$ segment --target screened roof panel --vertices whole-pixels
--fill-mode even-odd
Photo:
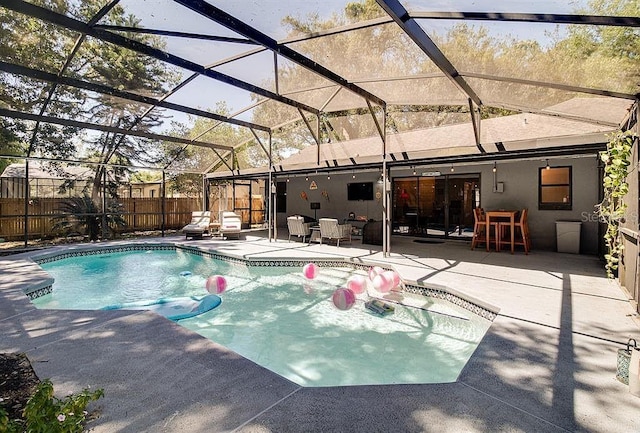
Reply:
[[[470,124],[458,124],[435,128],[416,130],[401,134],[389,134],[387,138],[387,154],[389,159],[402,160],[407,156],[411,159],[446,157],[481,153],[475,143],[473,128]],[[283,169],[309,169],[331,167],[351,167],[355,164],[382,163],[383,144],[380,137],[373,136],[342,142],[320,143],[320,165],[317,164],[317,147],[309,145],[280,164]]]
[[[275,92],[276,88],[274,61],[273,52],[265,50],[258,53],[229,62],[213,68],[215,70],[225,74],[270,91]]]
[[[164,48],[166,51],[204,67],[208,67],[215,64],[223,62],[228,59],[246,52],[251,46],[239,44],[202,39],[178,37],[163,36]]]
[[[330,111],[328,112],[336,111],[354,109],[359,108],[363,108],[367,107],[366,100],[362,97],[348,90],[341,88],[335,96],[331,97],[328,103],[324,107],[323,111]]]
[[[48,92],[49,84],[41,81],[28,78],[23,76],[0,72],[0,108],[6,108],[31,113],[37,113],[43,105]]]
[[[423,73],[437,72],[438,68],[400,29],[395,23],[391,23],[369,28],[360,29],[347,32],[323,36],[319,38],[299,41],[287,45],[304,54],[313,60],[339,74],[351,81],[357,81],[363,79],[398,77]]]
[[[463,93],[447,78],[440,73],[438,78],[431,75],[374,81],[361,81],[356,83],[361,87],[379,96],[392,105],[452,105],[467,104],[468,97]]]
[[[234,146],[246,159],[235,163],[247,168],[264,159],[259,155],[269,136],[261,128],[274,127],[272,139],[277,158],[282,159],[315,142],[318,117],[329,120],[334,136],[322,124],[320,141],[333,140],[322,152],[324,164],[354,164],[342,153],[356,155],[358,164],[378,160],[381,141],[367,105],[386,106],[387,129],[389,149],[406,159],[479,153],[470,121],[469,100],[482,108],[481,137],[489,145],[498,141],[533,146],[554,142],[549,133],[568,138],[579,145],[580,130],[586,142],[623,121],[639,89],[638,47],[640,20],[609,21],[605,17],[640,17],[638,0],[600,2],[595,0],[490,2],[486,0],[400,1],[410,12],[395,22],[376,1],[320,0],[289,3],[274,0],[210,1],[198,5],[211,14],[211,19],[184,6],[199,1],[139,0],[44,2],[63,9],[41,15],[38,3],[6,2],[0,9],[3,24],[0,51],[0,104],[24,113],[22,121],[31,126],[33,115],[45,107],[45,115],[71,121],[96,122],[98,128],[116,123],[124,129],[134,124],[135,140],[150,145],[160,155],[166,145],[155,133]],[[71,135],[48,124],[37,132],[38,139],[57,141]],[[211,158],[202,165],[214,171],[220,155],[207,149],[193,158]],[[49,105],[44,107],[49,82],[59,81]],[[263,147],[240,121],[254,123]],[[67,58],[80,34],[87,33],[77,53]],[[95,15],[106,4],[112,7],[102,19]],[[67,60],[70,65],[59,80],[55,77]],[[112,111],[120,121],[111,122],[105,113]],[[198,109],[221,114],[217,117],[198,113]],[[596,20],[599,25],[566,22]],[[300,152],[311,152],[313,166],[317,148]],[[220,117],[235,119],[230,123],[220,123]],[[19,124],[20,115],[8,120]]]
[[[3,47],[0,51],[0,61],[28,67],[52,73],[58,73],[62,68],[76,41],[80,34],[54,24],[40,21],[31,22],[25,16],[10,11],[0,10],[0,18],[2,22],[2,29]],[[36,63],[36,56],[39,57]]]
[[[253,136],[248,129],[212,118],[190,114],[189,115],[173,110],[158,108],[154,108],[153,113],[158,116],[163,116],[167,121],[164,122],[155,129],[158,133],[187,139],[231,148],[245,141],[249,138]]]
[[[278,162],[291,156],[308,146],[317,144],[314,137],[317,133],[317,121],[312,118],[309,120],[310,130],[302,120],[296,121],[283,126],[275,130],[272,137],[273,147],[273,156],[274,162]]]
[[[541,110],[578,117],[590,120],[617,124],[623,120],[628,108],[633,104],[632,100],[594,96],[560,89],[546,88],[532,85],[497,81],[466,77],[467,80],[473,87],[486,105],[501,106],[524,110]]]
[[[200,75],[198,75],[168,97],[167,101],[187,106],[204,109],[210,111],[217,111],[221,104],[225,106],[229,111],[234,111],[251,104],[251,93],[247,91],[214,79]],[[194,74],[190,74],[189,78]]]
[[[300,66],[288,59],[281,56],[277,56],[278,88],[281,93],[299,100],[304,101],[306,98],[300,96],[296,97],[296,93],[301,93],[307,90],[312,92],[321,91],[333,93],[337,85],[330,80],[306,68]],[[312,97],[306,102],[315,107],[319,107],[323,104],[325,100],[317,101]]]
[[[367,113],[357,115],[351,114],[340,116],[332,116],[326,119],[325,122],[330,130],[328,134],[332,140],[345,141],[366,137],[379,136],[378,131],[374,122],[372,114]]]
[[[469,123],[471,119],[471,115],[468,111],[468,107],[460,106],[457,111],[452,111],[457,107],[449,107],[449,111],[445,111],[432,107],[409,107],[388,112],[387,126],[389,130],[396,133],[400,133],[418,129],[422,129],[442,126],[444,125]]]
[[[348,1],[342,0],[309,0],[302,2],[296,2],[290,5],[278,0],[257,0],[241,1],[209,0],[212,5],[234,16],[245,23],[253,26],[261,32],[276,40],[279,40],[300,32],[294,30],[296,21],[306,23],[310,21],[315,22],[316,26],[310,30],[317,30],[320,26],[324,29],[343,25],[344,21],[334,22],[334,16],[343,16],[344,8]],[[333,20],[329,25],[327,20]]]
[[[184,70],[170,64],[120,46],[91,37],[87,37],[71,60],[67,75],[79,79],[93,83],[109,85],[116,84],[118,89],[140,95],[157,98],[161,97],[178,82]],[[142,74],[156,76],[157,80],[140,80]]]
[[[325,110],[328,104],[330,103],[337,91],[341,90],[340,86],[334,85],[331,86],[314,88],[306,90],[302,89],[297,89],[283,94],[292,99],[308,105],[319,110]]]
[[[460,0],[438,1],[436,2],[428,0],[399,0],[410,12],[419,12],[423,11],[436,12],[465,12],[528,13],[551,14],[573,14],[584,11],[590,11],[588,0],[575,0],[571,1],[561,0],[544,0],[540,1],[520,0],[511,0],[507,2],[497,2],[493,0]],[[611,11],[612,15],[624,15],[624,13],[619,11]],[[623,0],[623,3],[627,3],[631,4],[634,0]]]
[[[515,115],[483,120],[481,126],[481,143],[488,144],[500,142],[502,143],[533,140],[550,145],[556,145],[566,138],[598,133],[600,138],[600,142],[606,141],[605,134],[611,132],[614,128],[610,126],[589,123],[553,116],[548,116],[530,113],[523,113]]]
[[[404,159],[402,155],[405,152],[409,158],[425,158],[451,156],[465,154],[474,154],[479,153],[475,143],[475,138],[473,128],[469,122],[465,124],[459,124],[447,125],[433,128],[413,130],[402,134],[389,134],[387,141],[387,146],[388,152],[394,154],[397,159]]]
[[[236,149],[235,153],[235,157],[237,168],[242,169],[261,167],[268,167],[269,163],[268,154],[268,143],[263,143],[263,147],[252,139]]]
[[[524,23],[487,21],[466,23],[459,20],[418,20],[420,25],[460,73],[467,72],[553,83],[630,93],[638,92],[633,78],[638,76],[637,65],[630,59],[618,55],[614,50],[623,50],[636,38],[640,38],[640,31],[626,27],[609,28],[601,26],[579,25],[563,25],[548,23]],[[603,32],[609,32],[619,46],[609,47],[601,44]],[[594,44],[588,56],[578,44]]]
[[[230,38],[238,38],[237,33],[198,14],[172,0],[122,0],[117,4],[123,8],[126,14],[130,14],[133,18],[132,24],[139,28],[197,34]],[[109,25],[123,25],[123,22],[115,21],[112,16],[106,16],[98,23]]]
[[[273,128],[301,118],[300,112],[296,108],[279,102],[274,100],[267,100],[262,103],[247,111],[238,116],[239,119],[252,119],[252,121]]]
[[[164,162],[163,166],[170,170],[186,172],[201,173],[205,172],[213,162],[219,160],[218,155],[225,156],[228,152],[210,149],[205,147],[166,142],[162,144],[169,155],[168,160]],[[177,159],[175,155],[181,155]]]
[[[126,128],[134,122],[137,117],[141,116],[153,106],[133,101],[107,94],[103,94],[62,85],[58,85],[54,96],[48,105],[45,114],[64,119],[68,119],[101,125],[117,126]]]

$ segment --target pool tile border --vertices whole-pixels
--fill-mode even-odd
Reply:
[[[224,261],[231,263],[257,267],[301,267],[309,263],[309,259],[302,260],[292,258],[272,259],[250,258],[236,256],[214,252],[195,247],[179,245],[157,244],[131,244],[123,246],[102,246],[98,248],[83,248],[72,251],[64,251],[50,252],[33,257],[32,260],[38,265],[68,258],[109,253],[114,253],[136,251],[156,251],[160,250],[171,251],[181,250],[196,255],[203,256]],[[403,291],[424,296],[448,301],[465,309],[487,320],[492,321],[496,318],[497,312],[461,296],[450,292],[446,287],[431,287],[405,282]],[[337,259],[313,259],[314,263],[320,267],[337,267],[346,266],[360,270],[367,270],[373,265],[346,259]],[[52,292],[52,285],[24,292],[32,300]],[[381,266],[386,270],[394,270],[390,268]]]

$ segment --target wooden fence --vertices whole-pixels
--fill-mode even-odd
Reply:
[[[128,226],[121,231],[125,232],[151,230],[160,230],[162,226],[162,200],[158,198],[122,198],[117,200],[123,207],[123,216]],[[53,217],[60,214],[60,203],[66,199],[59,198],[35,198],[28,204],[28,230],[29,238],[49,238],[55,236],[52,229],[54,222]],[[20,198],[0,198],[0,238],[7,240],[16,240],[24,238],[25,210],[25,200]],[[164,229],[180,229],[191,221],[191,212],[201,209],[201,200],[194,198],[166,198],[164,204]]]

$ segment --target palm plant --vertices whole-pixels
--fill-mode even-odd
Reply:
[[[75,232],[81,233],[87,235],[90,241],[94,241],[98,239],[101,232],[107,233],[111,236],[114,232],[115,227],[123,227],[127,225],[122,215],[122,209],[120,204],[114,201],[107,203],[107,207],[104,214],[101,212],[93,199],[87,195],[82,196],[69,198],[61,203],[58,210],[65,214],[54,217],[53,229],[69,234]]]

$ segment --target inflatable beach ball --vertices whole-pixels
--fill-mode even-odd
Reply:
[[[219,294],[225,291],[227,284],[226,279],[222,276],[218,275],[214,275],[207,278],[205,286],[208,292],[214,294]]]
[[[358,275],[349,278],[346,285],[348,289],[352,290],[356,294],[360,294],[365,292],[367,283],[365,277]]]
[[[384,271],[383,273],[387,278],[391,280],[391,289],[393,289],[399,286],[400,284],[400,278],[399,274],[395,271]]]
[[[319,269],[317,265],[313,263],[307,263],[303,268],[303,274],[305,278],[310,279],[314,279],[318,275]]]
[[[347,310],[351,308],[355,304],[356,298],[355,294],[351,289],[343,288],[339,288],[333,293],[332,298],[334,304],[338,309],[343,310]]]
[[[384,270],[384,269],[378,266],[374,266],[370,268],[368,272],[368,276],[371,281],[373,281],[375,277],[385,271]]]
[[[384,272],[375,276],[372,282],[375,289],[380,292],[384,293],[388,292],[392,289],[393,281],[393,277]]]

